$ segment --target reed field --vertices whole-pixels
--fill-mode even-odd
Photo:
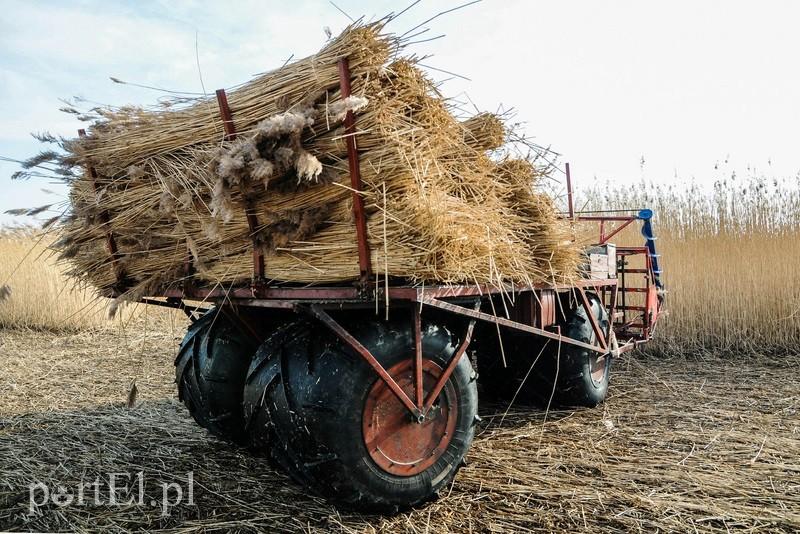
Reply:
[[[96,293],[89,289],[79,289],[65,276],[63,266],[58,266],[47,246],[53,241],[50,237],[32,228],[0,230],[0,329],[25,328],[58,332],[83,330],[105,326],[109,305],[96,297]]]
[[[797,273],[797,261],[800,256],[800,177],[783,180],[767,180],[760,176],[718,181],[709,192],[695,186],[681,187],[643,183],[634,188],[597,188],[583,191],[585,209],[635,209],[647,207],[655,211],[655,229],[664,282],[667,288],[666,305],[668,313],[658,325],[656,340],[647,350],[738,355],[798,352],[800,348],[800,277]],[[641,245],[643,241],[637,230],[632,228],[623,232],[616,241],[621,244]]]

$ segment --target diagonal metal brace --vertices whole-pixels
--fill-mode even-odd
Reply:
[[[304,307],[300,308],[309,312],[337,335],[359,354],[372,368],[387,385],[397,398],[410,412],[417,419],[422,418],[422,410],[414,404],[412,400],[374,356],[374,355],[318,305],[312,304],[309,308]]]

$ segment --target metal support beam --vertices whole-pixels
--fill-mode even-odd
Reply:
[[[596,352],[605,353],[605,350],[600,347],[589,344],[539,328],[527,325],[514,321],[454,304],[434,298],[428,297],[424,297],[420,300],[423,304],[438,308],[453,313],[504,326],[517,330],[537,335],[590,350]]]
[[[418,408],[408,395],[397,383],[377,359],[373,356],[369,350],[365,347],[318,305],[311,305],[307,310],[355,350],[372,368],[387,385],[397,398],[411,413],[418,420],[422,415],[422,410]]]
[[[371,275],[371,266],[370,249],[368,244],[366,218],[362,194],[362,184],[359,159],[356,142],[355,116],[352,110],[348,110],[344,119],[345,135],[348,157],[349,173],[350,173],[354,215],[356,228],[361,282],[366,283]],[[342,58],[338,61],[340,89],[342,99],[351,96],[351,75],[347,58]]]
[[[415,346],[415,359],[414,363],[415,377],[415,400],[416,406],[423,406],[423,386],[423,364],[422,343],[421,320],[421,305],[415,303],[411,308],[413,316],[412,318],[414,342]]]
[[[447,366],[439,377],[434,387],[429,393],[423,405],[423,413],[426,414],[431,408],[458,364],[459,361],[470,344],[476,322],[476,319],[472,319],[469,324],[464,339],[456,352],[451,359]]]
[[[571,182],[570,164],[565,162],[565,170],[567,187],[568,205],[568,215],[571,220],[574,216],[574,211],[572,181]]]
[[[240,184],[240,191],[244,200],[246,216],[249,230],[253,245],[252,255],[253,257],[253,286],[256,287],[263,285],[265,274],[265,264],[264,257],[256,238],[256,233],[259,227],[255,209],[247,195],[245,189],[244,184]],[[229,106],[226,93],[224,89],[219,89],[215,92],[225,133],[225,141],[234,140],[237,136],[235,125],[233,121],[232,113]]]
[[[577,289],[580,296],[581,302],[586,312],[595,335],[600,346],[605,352],[608,349],[605,337],[605,333],[603,333],[584,289],[579,287]]]

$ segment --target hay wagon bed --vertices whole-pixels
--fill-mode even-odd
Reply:
[[[182,308],[193,320],[175,360],[179,395],[199,424],[224,439],[265,452],[297,481],[333,501],[362,511],[396,511],[431,499],[454,478],[471,444],[477,416],[478,382],[484,395],[522,404],[595,406],[606,396],[611,358],[649,340],[659,314],[661,287],[650,212],[574,214],[568,167],[569,219],[600,224],[598,245],[587,250],[586,278],[566,286],[403,285],[372,275],[353,111],[344,118],[360,279],[353,285],[298,287],[268,284],[264,257],[254,241],[252,282],[248,287],[202,288],[189,282],[141,300],[147,304]],[[623,228],[637,221],[641,223],[646,246],[617,248],[607,242]],[[224,90],[219,90],[217,100],[227,139],[237,135]],[[339,60],[340,94],[350,97],[350,74],[347,59]],[[246,207],[251,236],[260,226],[252,206]],[[107,232],[108,248],[116,269],[117,255],[113,232]]]
[[[257,280],[248,287],[208,289],[187,285],[141,300],[148,304],[182,308],[193,320],[176,360],[179,394],[198,423],[225,439],[263,451],[301,483],[337,503],[362,510],[383,512],[402,509],[434,498],[455,476],[471,443],[477,416],[478,384],[486,397],[526,405],[596,406],[606,395],[612,358],[650,340],[661,308],[661,288],[649,211],[631,215],[572,215],[577,219],[601,222],[600,244],[587,249],[586,278],[569,285],[541,285],[533,287],[462,285],[389,285],[369,275],[352,286],[272,287]],[[640,220],[647,245],[640,247],[615,247],[607,241],[623,227]],[[606,223],[617,226],[608,236],[603,233]]]

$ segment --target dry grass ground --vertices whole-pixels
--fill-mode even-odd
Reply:
[[[138,325],[122,332],[64,335],[37,332],[0,330],[0,352],[4,366],[0,386],[0,530],[205,532],[210,531],[472,532],[577,531],[798,531],[800,525],[800,390],[795,374],[800,362],[796,357],[739,360],[699,359],[640,360],[634,357],[617,361],[608,402],[599,409],[545,414],[513,407],[504,418],[505,406],[481,406],[484,421],[468,460],[454,484],[438,502],[396,517],[369,517],[347,514],[307,495],[261,459],[216,440],[196,426],[175,398],[171,364],[182,330]],[[37,482],[69,488],[112,472],[135,473],[141,471],[146,482],[144,506],[46,506],[28,517],[29,484]],[[159,482],[182,481],[191,470],[194,478],[194,506],[177,506],[164,518],[159,506],[150,506],[149,497],[160,497]],[[127,408],[128,391],[134,378],[139,392],[134,408]]]

